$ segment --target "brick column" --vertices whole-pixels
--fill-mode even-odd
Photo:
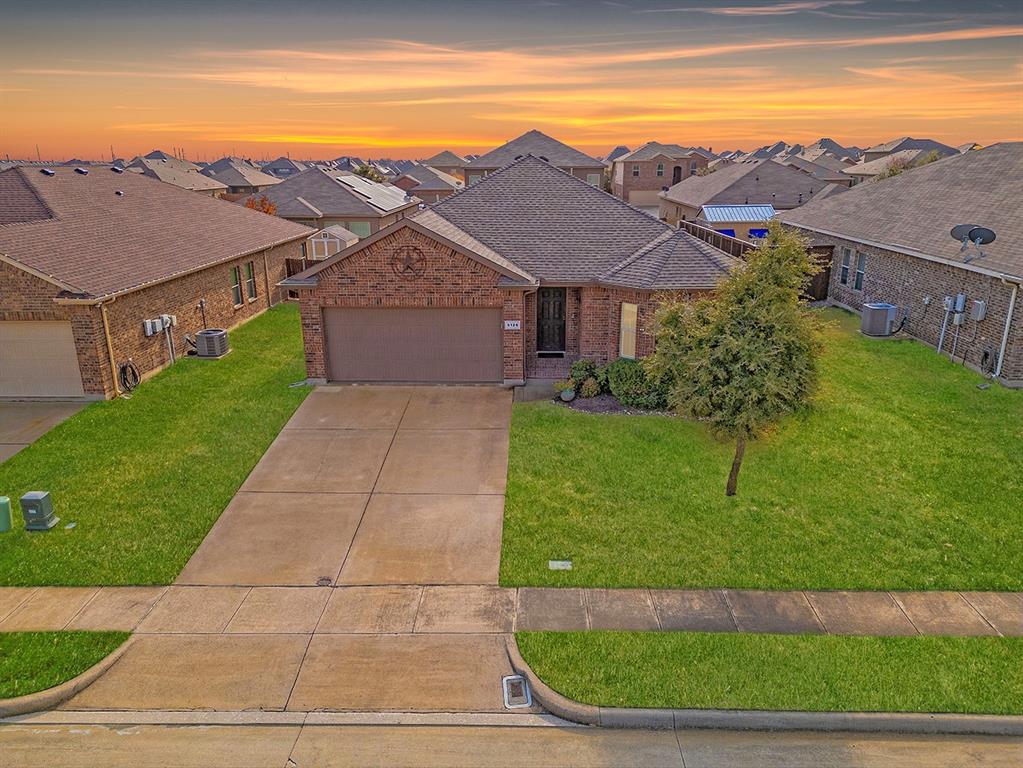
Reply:
[[[525,381],[524,346],[525,331],[524,326],[525,305],[524,292],[520,290],[508,290],[504,292],[503,313],[502,322],[513,321],[518,321],[519,329],[502,329],[503,364],[504,370],[504,381],[507,386]]]

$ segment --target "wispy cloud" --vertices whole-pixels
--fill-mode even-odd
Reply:
[[[835,6],[853,6],[862,5],[866,0],[804,0],[800,1],[774,3],[762,5],[726,6],[688,6],[654,9],[642,9],[637,13],[678,13],[691,12],[727,16],[761,16],[790,15],[802,12],[819,10]]]

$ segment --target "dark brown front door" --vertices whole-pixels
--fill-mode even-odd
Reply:
[[[681,181],[682,175],[682,170],[681,166],[676,166],[673,168],[672,179],[672,185],[677,184]]]
[[[540,288],[538,292],[537,309],[537,351],[541,353],[546,352],[565,352],[565,314],[566,288]]]

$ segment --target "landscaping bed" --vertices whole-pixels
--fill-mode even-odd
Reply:
[[[725,498],[724,485],[735,446],[716,441],[700,422],[652,415],[621,417],[583,413],[547,402],[514,405],[500,578],[504,585],[640,587],[719,587],[781,589],[918,589],[1023,590],[1023,507],[1017,502],[1023,489],[1023,392],[997,386],[979,390],[983,378],[912,340],[871,340],[857,333],[857,317],[828,309],[821,366],[821,386],[810,412],[786,419],[775,431],[749,445],[736,497]],[[548,570],[549,560],[572,560],[572,570]]]
[[[0,633],[0,699],[14,698],[50,688],[77,676],[99,662],[124,642],[130,633],[122,632],[34,632]]]
[[[299,318],[295,305],[284,305],[269,311],[231,332],[232,353],[217,361],[186,358],[144,383],[129,398],[95,403],[76,414],[0,466],[0,494],[10,496],[15,506],[15,531],[0,535],[0,585],[171,584],[253,467],[310,390],[288,386],[305,378]],[[47,533],[28,533],[23,530],[16,499],[29,490],[49,490],[60,524]]]
[[[524,632],[515,634],[523,658],[543,681],[564,696],[583,703],[614,707],[959,713],[1023,715],[1023,638],[872,637],[748,634],[738,633],[592,632]]]

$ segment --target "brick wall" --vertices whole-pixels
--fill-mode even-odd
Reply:
[[[275,284],[285,277],[285,257],[299,258],[302,240],[277,247],[266,252],[266,272],[262,252],[121,296],[106,304],[111,340],[117,365],[131,358],[144,376],[153,374],[171,362],[164,333],[149,337],[144,336],[143,321],[164,314],[176,315],[179,323],[172,331],[178,356],[188,353],[184,335],[193,335],[203,328],[198,303],[200,298],[206,298],[207,326],[230,328],[253,317],[280,300],[280,291]],[[0,263],[0,320],[64,320],[71,321],[85,393],[91,396],[110,397],[115,393],[100,309],[94,305],[60,305],[52,301],[61,292],[57,287],[4,263]],[[241,307],[234,307],[229,269],[236,264],[243,267],[246,261],[254,261],[256,281],[256,301],[244,299]]]
[[[299,289],[299,296],[308,377],[315,379],[325,379],[327,370],[323,335],[322,309],[330,307],[500,307],[503,311],[503,320],[521,320],[522,330],[502,330],[505,379],[518,381],[524,378],[523,339],[528,322],[521,290],[507,290],[496,287],[500,274],[479,262],[460,253],[413,229],[402,228],[356,252],[319,273],[319,285],[313,289]],[[397,276],[392,269],[392,259],[397,248],[407,245],[419,248],[426,257],[425,271],[421,278],[409,281]]]
[[[932,346],[937,346],[945,313],[942,303],[946,295],[966,294],[966,319],[960,330],[954,361],[987,371],[994,366],[1003,334],[1012,288],[996,278],[963,269],[845,240],[806,232],[818,240],[825,239],[835,244],[828,298],[837,303],[859,312],[864,303],[887,302],[899,306],[898,319],[908,312],[907,333]],[[1023,290],[1017,301],[1001,376],[1007,383],[1023,384]],[[862,290],[854,290],[857,251],[867,255]],[[977,323],[968,318],[974,299],[987,301],[986,319]],[[841,267],[843,248],[850,248],[851,254],[848,283],[841,283]],[[949,319],[943,350],[950,353],[956,329]],[[924,296],[931,296],[930,306],[924,306]]]
[[[615,161],[612,178],[612,193],[625,201],[641,205],[656,205],[658,201],[657,195],[663,188],[672,186],[674,169],[677,165],[681,170],[680,180],[687,178],[690,174],[691,162],[695,161],[698,169],[707,167],[708,159],[698,154],[690,158],[673,159],[666,156],[659,156],[648,160],[634,161]],[[657,176],[657,165],[663,163],[663,176]],[[633,176],[633,166],[639,166],[639,176]]]

